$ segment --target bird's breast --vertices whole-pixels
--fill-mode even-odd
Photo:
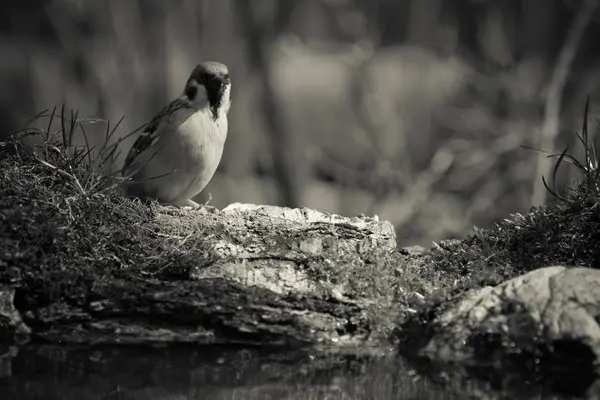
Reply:
[[[181,124],[178,130],[180,137],[180,142],[188,159],[192,163],[188,166],[192,168],[201,167],[209,167],[220,161],[224,145],[227,135],[228,123],[226,117],[220,117],[215,120],[212,119],[212,115],[209,110],[200,110],[191,116]]]

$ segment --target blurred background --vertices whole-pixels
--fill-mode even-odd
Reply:
[[[91,0],[22,0],[2,3],[0,17],[0,124],[3,136],[10,135],[35,113],[65,103],[83,118],[100,118],[114,122],[125,116],[116,134],[122,137],[144,123],[181,92],[188,75],[199,60],[214,60],[228,64],[233,82],[233,102],[228,140],[220,169],[199,200],[212,196],[211,204],[220,208],[232,202],[304,206],[345,215],[374,214],[395,224],[401,245],[430,245],[432,241],[464,236],[475,226],[486,227],[514,212],[526,212],[530,207],[552,201],[542,186],[541,176],[551,176],[547,159],[522,145],[553,151],[576,145],[574,132],[581,129],[586,96],[591,98],[590,134],[595,132],[600,69],[600,14],[596,0]],[[97,147],[104,141],[102,121],[86,130]],[[568,170],[558,176],[561,188],[577,177]],[[121,156],[114,168],[119,168],[134,137],[124,141]]]

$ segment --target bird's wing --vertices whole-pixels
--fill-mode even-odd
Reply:
[[[124,164],[123,171],[127,170],[138,156],[144,151],[154,145],[158,139],[158,135],[155,134],[156,130],[152,132],[145,132],[140,136],[136,140],[129,151],[126,157]]]
[[[145,127],[142,134],[138,137],[127,154],[124,165],[123,171],[127,170],[138,156],[146,150],[153,146],[159,138],[160,126],[163,122],[168,122],[176,110],[190,106],[184,101],[180,99],[176,99],[170,103],[157,113],[149,123]]]

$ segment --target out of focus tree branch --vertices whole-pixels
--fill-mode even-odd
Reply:
[[[559,133],[562,96],[567,79],[580,42],[586,29],[599,5],[599,0],[585,0],[574,18],[563,46],[560,52],[547,87],[546,100],[544,106],[544,119],[542,128],[540,132],[539,148],[550,153],[556,153],[556,139]],[[545,204],[547,200],[547,192],[541,180],[542,176],[548,177],[551,171],[551,160],[541,156],[537,161],[535,173],[533,179],[533,193],[531,202],[533,206],[540,206]]]
[[[255,71],[260,77],[262,85],[262,92],[261,103],[271,145],[273,171],[280,195],[279,204],[291,207],[299,206],[301,201],[303,168],[297,168],[298,158],[298,153],[288,129],[286,129],[282,108],[272,85],[272,77],[271,66],[267,56],[268,47],[273,41],[272,34],[269,30],[265,19],[259,19],[257,9],[259,3],[251,0],[240,0],[235,2],[237,9],[237,15],[246,40],[249,61]],[[293,7],[286,6],[285,11],[290,14],[293,12]],[[278,1],[276,6],[280,6]]]
[[[412,0],[409,4],[410,16],[408,22],[408,37],[409,41],[417,45],[428,46],[434,45],[439,39],[437,36],[440,23],[439,19],[441,15],[443,5],[441,0]]]
[[[298,0],[285,0],[277,3],[276,17],[274,23],[275,21],[275,31],[278,33],[284,31],[289,25],[292,16],[297,6]]]

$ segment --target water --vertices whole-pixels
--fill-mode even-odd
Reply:
[[[385,356],[334,354],[317,356],[308,352],[210,346],[198,347],[162,347],[108,346],[90,348],[71,346],[43,345],[30,345],[15,350],[13,356],[0,359],[0,399],[80,400],[85,399],[215,399],[309,399],[433,399],[508,398],[512,399],[547,398],[594,398],[600,391],[594,376],[570,378],[563,372],[556,377],[528,376],[506,373],[483,373],[484,368],[475,368],[468,372],[457,368],[435,368],[430,365],[416,364],[389,353]]]

